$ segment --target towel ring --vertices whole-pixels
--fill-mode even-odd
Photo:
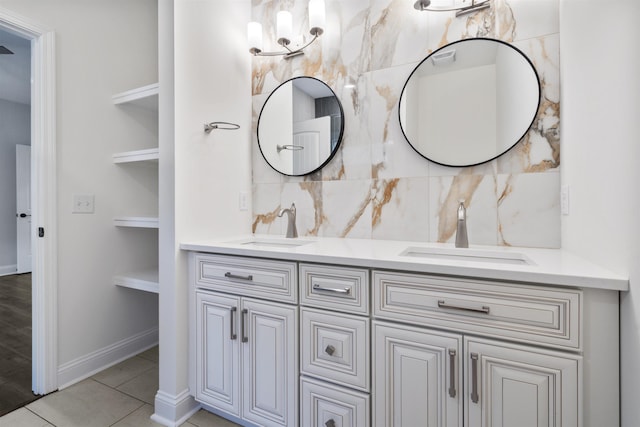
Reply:
[[[225,122],[220,121],[216,122],[204,123],[204,129],[205,133],[209,133],[213,130],[215,129],[226,130],[236,130],[240,128],[240,125],[228,122]]]
[[[304,148],[304,146],[296,145],[292,145],[288,144],[286,145],[277,145],[276,148],[278,153],[279,153],[283,150],[293,150],[291,151],[303,150]]]

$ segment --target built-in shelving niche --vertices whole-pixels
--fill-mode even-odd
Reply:
[[[113,95],[112,102],[116,105],[130,105],[158,112],[158,103],[159,85],[156,83]],[[112,278],[114,285],[157,294],[159,291],[158,268],[150,269],[148,268],[116,275]],[[114,153],[112,156],[114,164],[159,164],[159,147],[154,148]],[[124,215],[115,217],[113,221],[115,227],[122,227],[154,229],[159,229],[159,217],[129,216]]]

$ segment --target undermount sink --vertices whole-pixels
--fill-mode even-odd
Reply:
[[[475,249],[456,249],[413,247],[409,247],[400,254],[400,256],[436,259],[454,261],[477,262],[483,263],[500,264],[533,265],[534,263],[522,253],[512,252],[506,252]]]
[[[248,247],[259,247],[282,248],[292,248],[301,246],[312,242],[310,241],[291,239],[265,238],[253,238],[248,240],[234,241],[228,243],[233,243]]]

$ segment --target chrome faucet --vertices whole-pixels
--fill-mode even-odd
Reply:
[[[296,210],[295,203],[292,203],[290,208],[286,209],[281,209],[278,214],[278,217],[282,217],[286,212],[288,216],[287,230],[286,233],[286,238],[294,238],[298,237],[298,234],[296,224]]]
[[[455,246],[457,248],[467,248],[469,247],[467,231],[466,220],[466,211],[463,200],[461,200],[458,207],[457,212],[457,224]]]

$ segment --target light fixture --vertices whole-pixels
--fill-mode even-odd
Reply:
[[[475,12],[490,7],[490,0],[417,0],[414,4],[414,8],[421,11],[456,11],[456,17]]]
[[[293,31],[293,22],[291,13],[287,11],[281,11],[277,13],[276,31],[277,43],[282,46],[285,50],[280,51],[266,52],[262,51],[262,25],[257,22],[250,22],[248,25],[248,32],[249,52],[255,56],[282,56],[287,59],[304,54],[303,50],[310,45],[322,34],[325,21],[325,9],[324,0],[310,0],[308,5],[309,15],[309,31],[313,38],[306,44],[300,47],[293,49],[288,46],[292,43]]]
[[[456,53],[455,48],[447,51],[436,53],[430,55],[431,60],[434,66],[443,66],[451,64],[455,61],[456,57]]]

